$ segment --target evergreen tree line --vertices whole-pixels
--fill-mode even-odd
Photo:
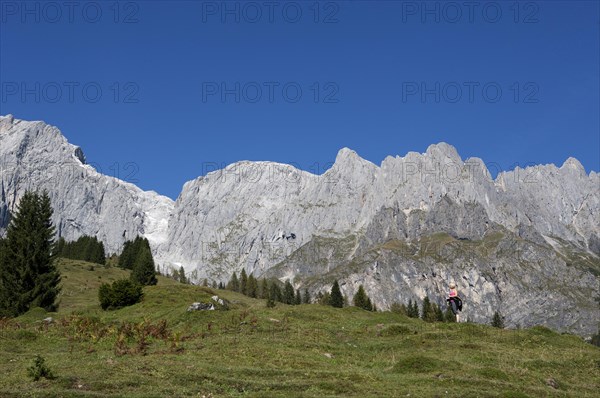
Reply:
[[[429,297],[425,297],[422,302],[421,310],[420,311],[416,300],[409,300],[407,304],[393,303],[390,308],[391,311],[397,313],[413,318],[420,318],[427,322],[455,322],[456,319],[450,308],[446,308],[445,312],[440,306],[430,301]]]
[[[294,290],[293,286],[288,280],[282,285],[278,280],[257,279],[251,274],[248,276],[244,268],[239,276],[234,272],[226,285],[222,283],[217,284],[213,281],[213,287],[217,287],[221,289],[225,289],[241,293],[249,297],[267,300],[267,306],[272,307],[277,302],[292,305],[307,304],[311,302],[311,298],[307,288],[302,295],[299,289]],[[208,286],[208,281],[205,279],[204,285]]]
[[[172,270],[170,275],[169,276],[173,279],[181,283],[188,284],[192,283],[191,282],[186,276],[184,268],[182,266],[177,270]]]
[[[124,243],[124,247],[118,260],[119,267],[126,269],[131,270],[130,278],[118,280],[110,284],[105,283],[100,286],[98,296],[101,307],[105,310],[112,309],[116,309],[134,304],[142,300],[143,294],[142,286],[149,285],[156,285],[157,281],[155,265],[148,240],[138,236],[133,241],[129,240]]]
[[[322,305],[329,305],[338,308],[342,308],[349,305],[348,298],[342,294],[337,280],[335,280],[329,292],[319,292],[316,298],[316,302]],[[365,310],[377,312],[376,306],[367,295],[363,285],[360,285],[352,301],[352,305]]]
[[[56,256],[66,258],[77,260],[81,260],[105,265],[106,263],[105,249],[103,243],[95,237],[87,236],[82,236],[75,241],[71,242],[66,242],[64,238],[59,238],[56,248]]]
[[[122,268],[131,270],[131,280],[143,285],[156,285],[157,282],[155,266],[148,239],[137,236],[133,241],[126,241],[119,259],[118,265]]]
[[[6,238],[0,242],[0,316],[17,316],[26,312],[31,308],[40,307],[48,311],[53,311],[57,310],[56,298],[59,292],[60,274],[55,264],[55,229],[51,221],[53,210],[47,192],[38,193],[28,191],[23,195],[7,229]]]

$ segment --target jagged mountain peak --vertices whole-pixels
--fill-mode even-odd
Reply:
[[[569,157],[569,158],[565,160],[565,161],[560,168],[561,169],[568,169],[573,170],[580,174],[586,175],[585,169],[579,160],[573,157]]]
[[[99,173],[86,162],[82,149],[69,143],[58,128],[39,121],[23,121],[10,116],[0,117],[0,161],[6,199],[0,205],[0,229],[5,227],[10,214],[16,207],[26,189],[47,190],[54,208],[53,222],[59,236],[71,241],[82,235],[94,235],[104,242],[109,253],[119,251],[124,241],[139,235],[145,236],[156,246],[163,242],[166,235],[168,217],[173,207],[173,200],[152,192],[145,192],[133,184]]]
[[[351,149],[344,147],[338,151],[334,164],[326,173],[328,175],[335,175],[339,176],[350,175],[354,178],[358,177],[363,174],[372,175],[379,169],[379,166],[359,156],[357,152]]]
[[[430,145],[426,151],[426,155],[434,157],[444,157],[450,159],[450,160],[458,163],[462,163],[462,159],[458,153],[455,147],[445,142],[441,142],[439,143]]]

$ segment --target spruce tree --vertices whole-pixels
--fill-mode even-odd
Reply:
[[[2,245],[0,256],[0,315],[17,316],[34,307],[41,307],[49,311],[53,311],[57,308],[55,301],[59,291],[60,274],[56,267],[53,254],[56,250],[54,246],[54,227],[51,221],[53,211],[47,191],[42,193],[26,192],[21,199],[17,210],[13,216],[7,229],[6,240]]]
[[[412,299],[409,299],[407,310],[408,316],[412,318],[419,318],[419,313],[418,306],[416,300],[413,303]]]
[[[279,300],[278,296],[280,295],[279,289],[276,283],[272,282],[269,286],[266,300],[266,304],[268,308],[272,308],[275,307],[275,302]]]
[[[295,293],[294,289],[289,280],[286,280],[284,287],[283,297],[283,301],[284,303],[289,305],[293,305],[295,300]]]
[[[419,311],[417,302],[416,299],[413,303],[412,313],[414,318],[419,318]]]
[[[342,308],[344,303],[344,299],[341,293],[341,291],[337,280],[335,280],[331,289],[331,291],[329,299],[329,305],[330,305],[337,308]]]
[[[401,304],[398,302],[393,302],[390,307],[390,312],[407,316],[408,314],[407,307],[405,304]]]
[[[357,292],[354,296],[353,301],[353,305],[359,308],[364,309],[370,311],[372,308],[371,304],[367,295],[365,292],[363,285],[360,285]]]
[[[303,297],[303,301],[301,301],[305,304],[310,304],[311,302],[311,298],[309,292],[307,288],[305,288]]]
[[[246,295],[253,298],[257,298],[258,284],[257,280],[256,279],[251,273],[248,277],[246,288]]]
[[[502,329],[504,328],[504,319],[501,314],[497,311],[495,311],[495,312],[492,319],[491,326]]]
[[[132,241],[126,241],[124,244],[123,249],[119,257],[118,266],[126,269],[131,269],[135,260],[135,252],[134,254],[135,249]]]
[[[433,305],[435,317],[435,320],[439,322],[443,322],[445,318],[444,313],[440,307],[436,304],[434,303]]]
[[[428,322],[435,322],[436,318],[436,313],[435,315],[434,309],[430,301],[429,297],[426,296],[423,300],[422,306],[421,317],[424,320]]]
[[[263,278],[264,279],[261,279],[258,291],[258,294],[259,298],[264,299],[268,298],[269,294],[269,288],[267,279]]]
[[[242,269],[240,276],[239,283],[239,292],[243,294],[247,295],[247,286],[248,278],[245,269]]]
[[[106,255],[105,248],[103,242],[96,240],[94,254],[93,262],[104,265],[106,264]]]
[[[299,289],[296,290],[295,300],[294,304],[297,305],[303,304],[302,303],[302,297]]]
[[[182,265],[180,268],[178,272],[176,270],[176,280],[177,280],[181,283],[185,284],[189,283],[187,278],[185,274],[185,271]]]
[[[234,271],[230,280],[227,285],[227,289],[232,291],[239,292],[239,281],[236,273]]]
[[[155,266],[150,248],[144,246],[138,254],[131,273],[131,279],[141,285],[157,285],[156,271]]]
[[[274,300],[279,302],[283,302],[283,295],[280,287],[277,281],[273,280],[270,284],[270,294],[272,294]]]

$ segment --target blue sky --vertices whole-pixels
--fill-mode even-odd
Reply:
[[[386,155],[403,155],[409,151],[424,152],[429,144],[444,141],[456,146],[462,157],[477,156],[505,170],[533,163],[562,163],[569,155],[580,159],[587,171],[600,169],[600,9],[597,1],[485,2],[344,2],[260,2],[141,1],[50,2],[0,0],[0,114],[12,113],[20,119],[43,120],[60,128],[71,143],[82,146],[89,161],[102,171],[175,198],[185,182],[219,166],[242,160],[269,160],[290,163],[319,174],[329,167],[339,149],[347,146],[378,165]]]

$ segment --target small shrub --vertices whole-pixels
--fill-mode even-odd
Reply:
[[[502,329],[504,328],[504,317],[497,311],[496,311],[493,316],[491,324],[491,326]]]
[[[99,289],[99,299],[101,308],[105,310],[110,309],[116,309],[135,304],[142,300],[143,294],[142,286],[129,279],[116,280],[112,285],[106,284],[102,284]]]
[[[40,355],[36,355],[33,365],[28,369],[28,374],[34,381],[38,381],[42,377],[50,380],[56,378],[51,371],[45,363],[45,359]]]

